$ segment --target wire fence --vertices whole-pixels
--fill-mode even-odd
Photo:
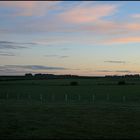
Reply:
[[[139,99],[135,97],[136,98],[131,98],[125,95],[122,95],[114,97],[115,96],[108,94],[103,95],[105,96],[99,96],[95,94],[91,94],[86,96],[84,95],[78,94],[72,95],[74,94],[65,94],[61,95],[57,94],[42,94],[34,95],[29,93],[23,96],[23,94],[14,94],[14,96],[13,97],[10,93],[6,93],[1,95],[0,96],[0,101],[2,102],[6,101],[28,102],[28,103],[37,102],[42,104],[49,103],[64,103],[68,104],[73,103],[78,104],[83,103],[90,104],[88,103],[93,104],[102,102],[111,103],[123,103],[136,102],[140,102],[140,100]]]

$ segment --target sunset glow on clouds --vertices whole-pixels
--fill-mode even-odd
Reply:
[[[60,14],[60,18],[61,18],[65,21],[71,23],[76,23],[80,24],[85,23],[93,23],[99,20],[100,18],[111,15],[115,12],[116,8],[116,6],[114,5],[99,5],[95,6],[78,6],[71,9],[67,11],[65,11],[65,13]]]
[[[27,72],[37,73],[41,72],[43,73],[66,74],[89,75],[127,74],[131,73],[140,73],[140,2],[115,2],[99,1],[101,2],[93,1],[41,1],[17,1],[13,2],[7,1],[1,1],[0,6],[0,75],[8,75],[23,74]],[[127,62],[125,63],[118,63],[120,62]]]

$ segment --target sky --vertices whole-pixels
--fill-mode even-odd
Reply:
[[[33,73],[65,74],[80,75],[93,76],[116,75],[133,74],[140,73],[140,1],[65,1],[0,1],[0,75],[23,75],[26,73]]]

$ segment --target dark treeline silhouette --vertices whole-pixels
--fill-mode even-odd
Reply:
[[[21,76],[0,76],[0,81],[4,81],[19,80],[40,80],[55,79],[66,79],[75,78],[79,78],[82,76],[72,75],[61,75],[47,74],[39,74],[41,73],[37,74],[34,74],[34,75],[30,73],[26,73],[25,75]]]
[[[80,76],[74,75],[61,75],[47,74],[36,74],[33,76],[31,76],[35,79],[62,79],[73,78],[77,78]],[[27,77],[28,77],[28,76],[27,75]]]
[[[34,75],[31,73],[26,73],[25,75],[21,76],[0,76],[0,81],[4,81],[17,80],[40,80],[55,79],[90,79],[95,78],[93,79],[98,78],[113,78],[117,79],[124,78],[140,78],[140,75],[139,74],[129,75],[124,75],[120,76],[114,75],[98,76],[86,76],[70,75],[71,74],[67,75],[62,75],[46,74],[40,74],[42,73],[34,74]]]
[[[124,75],[120,76],[116,75],[106,75],[105,77],[111,78],[109,77],[118,78],[122,77],[127,78],[140,78],[140,75],[138,74],[132,74],[134,75],[130,74],[131,75]]]

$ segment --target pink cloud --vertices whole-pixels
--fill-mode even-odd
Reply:
[[[87,25],[81,26],[78,28],[82,31],[85,31],[98,33],[101,34],[111,32],[116,31],[117,28],[117,30],[121,27],[116,23],[111,21],[100,20],[96,21],[93,25]]]
[[[91,7],[79,6],[75,7],[70,10],[66,11],[66,12],[59,15],[60,18],[67,22],[74,23],[88,23],[93,22],[97,20],[98,20],[103,17],[112,15],[115,11],[116,13],[117,6],[115,5],[98,5]]]
[[[103,19],[103,17],[110,16],[116,12],[117,10],[118,5],[115,5],[103,4],[101,5],[88,6],[86,5],[80,5],[72,7],[65,11],[61,9],[63,12],[59,14],[57,13],[53,18],[52,16],[49,20],[45,19],[40,21],[32,22],[24,22],[24,26],[23,24],[19,25],[20,28],[17,27],[15,28],[19,30],[16,32],[66,32],[73,32],[71,33],[79,32],[84,35],[86,33],[85,32],[90,34],[86,34],[86,39],[84,36],[81,41],[81,35],[76,37],[60,37],[53,39],[55,40],[51,39],[47,40],[47,42],[41,41],[41,44],[47,44],[68,43],[74,42],[83,43],[96,44],[105,43],[123,43],[140,42],[138,37],[130,37],[134,35],[134,34],[138,36],[139,35],[140,27],[140,23],[135,21],[129,23],[124,21],[115,21],[111,20]],[[0,1],[0,7],[4,7],[2,6],[8,7],[17,8],[20,10],[13,16],[33,16],[39,15],[37,16],[44,15],[49,10],[51,10],[57,8],[57,2],[47,1],[48,2],[30,1],[19,1],[9,2],[11,1],[6,2],[2,1],[1,3]],[[134,17],[139,17],[139,14],[135,14]],[[0,30],[0,32],[4,32],[6,30]],[[101,35],[96,39],[94,38],[98,36],[96,35]],[[12,33],[14,29],[12,27],[11,31]],[[112,37],[114,37],[114,39],[108,39]],[[66,25],[64,22],[65,20],[67,23]],[[80,24],[78,23],[84,23],[82,24],[78,25]],[[75,23],[76,24],[71,24],[71,23]],[[58,7],[61,8],[63,7]]]
[[[140,37],[124,37],[120,38],[116,38],[104,41],[105,44],[116,44],[129,43],[140,43]]]
[[[130,16],[133,18],[139,18],[140,20],[140,14],[138,13],[139,14],[134,14]]]
[[[94,33],[102,35],[111,36],[121,35],[120,36],[126,35],[124,36],[128,35],[127,36],[134,34],[137,34],[135,33],[139,34],[140,30],[140,24],[138,22],[132,23],[120,22],[101,20],[99,20],[93,23],[95,24],[92,25],[90,24],[89,26],[88,24],[84,25],[80,25],[76,28],[78,28],[77,31],[86,32]]]
[[[0,4],[1,6],[8,7],[18,8],[22,9],[22,11],[18,13],[15,14],[25,16],[31,16],[32,14],[33,9],[36,7],[37,3],[38,2],[28,1],[30,2],[25,1],[21,1],[11,2],[13,1],[9,2],[11,1],[7,2],[1,1]]]
[[[20,9],[19,11],[12,15],[15,16],[36,16],[36,15],[38,16],[43,15],[49,10],[54,8],[56,6],[54,6],[57,2],[48,1],[42,2],[44,1],[39,2],[41,1],[1,1],[0,3],[0,7],[8,7],[12,8],[10,7],[17,9],[17,8]]]
[[[132,30],[133,32],[133,30],[140,31],[140,23],[130,23],[125,25],[126,29]]]
[[[28,8],[34,7],[32,6],[37,4],[35,3],[37,2],[31,1],[27,1],[29,2],[25,1],[1,1],[0,4],[1,6],[14,7]]]

